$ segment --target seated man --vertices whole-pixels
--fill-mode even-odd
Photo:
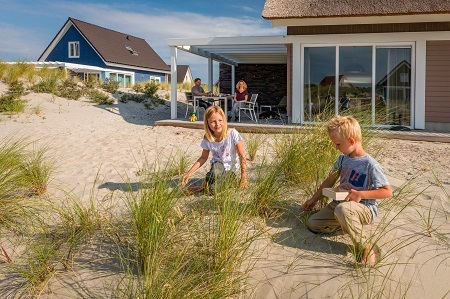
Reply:
[[[194,81],[194,85],[191,90],[192,92],[192,96],[208,96],[209,94],[204,92],[204,90],[201,86],[201,80],[200,78],[196,78]],[[198,99],[198,103],[199,107],[202,107],[206,110],[211,104],[207,102],[200,99]]]

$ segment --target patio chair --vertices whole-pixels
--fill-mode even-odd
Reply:
[[[190,104],[193,108],[194,111],[194,101],[193,97],[192,92],[185,92],[186,100],[186,109],[185,118],[186,118],[188,114],[189,106]]]
[[[256,101],[258,96],[258,94],[252,94],[252,95],[249,101],[241,103],[241,107],[239,109],[239,123],[241,120],[241,111],[248,117],[252,120],[252,121],[257,122],[257,117],[256,113],[257,109],[257,105]]]
[[[282,109],[286,109],[287,107],[287,96],[283,96],[283,97],[277,105],[260,105],[259,110],[260,114],[261,113],[263,108],[269,108],[270,111],[272,111],[272,109],[277,109],[278,113],[280,113],[280,108]]]

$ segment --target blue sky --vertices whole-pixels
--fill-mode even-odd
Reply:
[[[9,61],[36,61],[69,17],[74,18],[107,28],[139,37],[144,38],[161,57],[166,63],[170,63],[170,49],[167,45],[167,38],[177,38],[243,36],[258,36],[285,35],[285,28],[272,27],[271,22],[261,18],[265,0],[248,0],[242,1],[228,0],[224,1],[206,0],[174,0],[148,1],[126,0],[119,1],[85,0],[72,1],[8,0],[0,0],[0,60]],[[179,51],[179,64],[190,64],[194,77],[203,77],[206,81],[207,65],[206,59]]]

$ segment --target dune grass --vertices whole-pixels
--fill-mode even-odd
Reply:
[[[21,168],[21,164],[24,158],[24,152],[29,143],[28,139],[24,137],[20,138],[15,138],[12,136],[8,136],[1,140],[0,141],[0,199],[13,198],[18,194],[24,183]]]
[[[223,298],[242,292],[243,284],[248,271],[240,269],[256,234],[245,230],[245,218],[248,213],[247,206],[236,200],[234,188],[225,187],[236,183],[222,182],[215,185],[212,197],[204,213],[199,214],[197,210],[183,207],[178,204],[182,189],[172,183],[173,177],[169,173],[176,174],[170,169],[175,167],[169,163],[163,166],[157,163],[150,165],[146,162],[141,173],[139,191],[133,192],[131,186],[124,199],[127,206],[129,229],[121,233],[127,235],[121,239],[128,239],[126,247],[121,241],[118,245],[123,267],[126,274],[112,293],[117,298],[129,297],[138,298]],[[178,158],[171,161],[182,161],[182,158]]]
[[[17,234],[18,238],[21,236],[28,236],[33,235],[33,230],[41,225],[40,215],[42,212],[41,206],[38,201],[29,197],[30,191],[34,194],[36,186],[41,190],[44,185],[35,185],[36,180],[42,183],[43,163],[42,155],[39,159],[29,152],[26,147],[30,145],[29,139],[25,137],[14,139],[16,138],[8,137],[0,142],[0,204],[2,208],[0,210],[0,222],[1,226],[0,235],[0,241],[3,233],[8,233]],[[54,271],[50,269],[44,270],[35,270],[42,265],[48,265],[46,255],[48,251],[47,243],[38,242],[25,251],[28,255],[26,259],[27,270],[13,263],[14,259],[2,247],[3,255],[8,257],[11,269],[25,278],[23,287],[18,288],[18,292],[22,292],[24,288],[30,291],[37,288],[37,281],[44,282],[46,279],[42,277]],[[29,163],[33,165],[34,177],[29,181],[30,178],[24,170],[24,164]],[[43,154],[47,151],[45,148],[39,153]]]
[[[244,138],[244,143],[246,148],[246,152],[250,161],[254,161],[256,157],[257,152],[259,151],[264,142],[265,138],[263,134],[246,134]]]
[[[267,218],[275,216],[278,211],[282,206],[282,202],[285,196],[286,182],[283,178],[283,172],[278,163],[274,162],[270,162],[266,159],[264,159],[255,171],[256,171],[256,177],[250,188],[249,186],[250,192],[249,205],[251,209],[251,213],[256,216],[261,216]]]
[[[32,195],[41,195],[46,193],[49,184],[53,178],[53,174],[56,168],[56,162],[49,153],[51,147],[47,146],[45,146],[38,148],[33,148],[22,160],[20,164],[20,168],[22,179],[27,188]]]
[[[46,184],[52,180],[54,167],[45,168],[53,153],[49,147],[27,151],[31,144],[27,139],[16,140],[9,138],[0,142],[0,225],[0,244],[5,232],[20,235],[21,248],[9,254],[14,262],[6,265],[0,263],[0,275],[15,282],[0,290],[0,296],[17,297],[38,297],[44,293],[58,297],[51,286],[63,278],[68,279],[83,268],[79,257],[95,242],[102,245],[101,259],[119,268],[103,281],[108,287],[105,291],[110,298],[245,298],[251,287],[248,280],[256,260],[255,241],[264,238],[261,221],[285,212],[285,203],[300,205],[309,196],[314,184],[319,184],[339,153],[326,141],[328,137],[320,125],[291,133],[274,136],[277,155],[262,154],[250,171],[250,186],[242,190],[237,188],[239,180],[232,176],[213,185],[211,192],[196,196],[185,197],[179,185],[179,177],[191,163],[188,155],[181,151],[159,156],[156,161],[144,161],[136,183],[124,179],[125,189],[102,198],[96,194],[97,182],[92,187],[88,200],[66,193],[63,199],[50,196],[23,197],[24,191],[17,193],[17,186],[26,190],[32,190],[34,175],[24,176],[22,169],[25,160],[36,169],[37,177],[47,178]],[[414,273],[408,278],[403,278],[396,273],[416,261],[415,256],[429,253],[427,248],[419,248],[409,256],[405,256],[408,248],[426,240],[435,246],[436,253],[432,259],[439,259],[443,268],[449,259],[450,237],[439,225],[449,217],[448,211],[438,205],[448,205],[449,196],[438,177],[432,185],[448,197],[440,199],[431,196],[428,202],[422,199],[430,190],[430,186],[414,184],[419,176],[396,189],[393,198],[380,202],[381,218],[369,228],[371,242],[382,248],[382,257],[373,268],[359,268],[357,251],[350,246],[349,255],[344,257],[315,252],[311,255],[334,266],[342,262],[344,270],[337,278],[343,280],[335,298],[408,298],[414,279]],[[287,263],[286,272],[294,273],[296,265],[304,262],[304,249],[290,248],[300,254]],[[304,235],[291,234],[294,241],[301,244],[311,242]],[[294,200],[285,193],[292,188],[299,190]],[[89,298],[105,296],[86,289]],[[314,283],[312,277],[307,277],[298,284]],[[269,241],[269,246],[277,246],[275,237]],[[405,219],[406,215],[414,215],[412,219]],[[20,229],[28,223],[26,232]],[[368,136],[369,149],[372,136]],[[74,284],[74,294],[79,286]],[[91,268],[95,277],[97,272]]]
[[[8,65],[8,64],[4,62],[4,61],[0,59],[0,80],[4,80],[5,77],[7,73]]]
[[[23,112],[25,108],[25,104],[24,101],[16,98],[12,95],[2,95],[4,96],[0,96],[0,113],[4,112],[10,114],[10,115],[19,113]]]
[[[7,84],[12,84],[13,82],[17,82],[20,78],[27,77],[29,73],[34,73],[35,68],[33,64],[29,64],[24,61],[19,61],[19,62],[12,64],[8,64],[6,68],[7,69],[3,71],[3,77],[4,79]]]

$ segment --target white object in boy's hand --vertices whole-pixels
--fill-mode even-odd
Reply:
[[[348,196],[349,192],[350,191],[339,189],[341,188],[323,188],[322,193],[324,196],[328,197],[337,201],[344,201],[347,196]]]

